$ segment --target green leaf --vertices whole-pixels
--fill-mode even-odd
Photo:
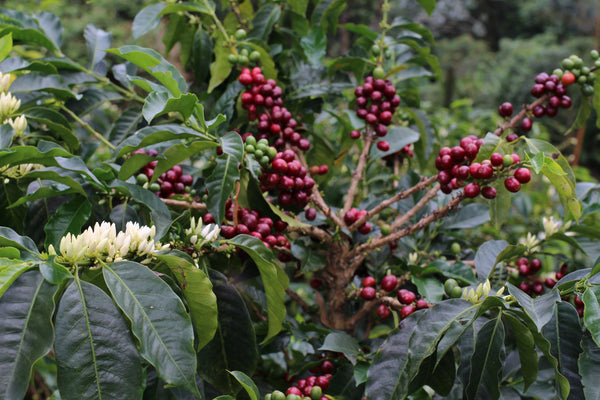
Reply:
[[[583,294],[584,310],[583,321],[591,336],[598,346],[600,342],[600,285],[592,285],[587,288]]]
[[[36,72],[31,72],[26,74],[21,75],[14,80],[10,87],[10,91],[14,93],[27,93],[41,91],[50,93],[59,99],[64,100],[77,97],[64,82],[60,76],[56,75],[47,75]]]
[[[215,146],[215,142],[200,140],[196,140],[187,144],[179,143],[174,145],[163,151],[162,156],[164,157],[159,158],[152,177],[151,182],[156,181],[162,173],[167,171],[172,167],[191,157],[200,153],[207,149]]]
[[[425,267],[418,270],[410,271],[418,275],[423,276],[439,273],[443,274],[446,278],[453,278],[467,285],[472,285],[478,282],[471,266],[459,261],[451,264],[439,259],[432,262]]]
[[[314,66],[320,66],[324,57],[326,52],[327,42],[327,38],[322,28],[317,26],[311,30],[307,36],[301,38],[300,44],[310,64]]]
[[[22,262],[21,260],[15,259],[7,259],[3,257],[0,260],[0,297],[10,288],[13,283],[19,276],[32,267],[29,263]]]
[[[534,298],[531,297],[517,287],[507,282],[507,287],[509,292],[535,324],[539,332],[551,320],[556,302],[561,300],[558,291],[551,291],[541,296]]]
[[[324,31],[327,31],[331,33],[336,33],[338,23],[340,15],[346,6],[347,0],[322,0],[318,5],[312,17],[313,23],[316,23],[315,19],[322,11],[319,22],[322,27]]]
[[[261,240],[249,235],[239,235],[227,241],[232,244],[244,250],[252,259],[255,263],[261,275],[266,297],[268,317],[268,332],[262,343],[265,343],[275,336],[281,330],[283,321],[285,319],[286,311],[284,302],[285,290],[288,286],[289,282],[288,278],[284,271],[280,268],[272,252],[263,244]]]
[[[586,331],[583,337],[581,344],[583,350],[579,358],[578,363],[579,372],[581,376],[581,381],[583,385],[584,399],[600,399],[600,385],[597,384],[600,380],[600,349],[596,343]]]
[[[207,136],[193,129],[176,124],[163,124],[165,125],[148,126],[141,129],[121,143],[115,151],[115,158],[121,157],[135,150],[155,144],[173,140],[181,140],[191,138],[204,139],[208,139]],[[215,142],[214,147],[219,146]]]
[[[436,0],[417,0],[419,3],[425,10],[428,14],[430,17],[432,13],[436,6]]]
[[[227,41],[222,32],[217,30],[214,35],[214,40],[217,45],[213,47],[215,61],[210,64],[210,80],[208,88],[208,92],[210,93],[218,86],[225,81],[231,72],[233,65],[229,62],[228,58],[231,53],[230,49],[226,46],[220,44]]]
[[[4,60],[8,55],[11,51],[13,46],[12,36],[13,35],[9,33],[0,37],[0,61]]]
[[[62,399],[99,399],[122,398],[141,399],[143,376],[141,360],[134,341],[127,325],[110,297],[95,285],[76,278],[69,286],[61,298],[56,317],[56,332],[55,349],[58,374],[58,385]]]
[[[46,235],[45,244],[47,248],[51,243],[57,250],[62,237],[69,233],[76,235],[81,233],[81,229],[90,217],[92,209],[92,205],[88,199],[82,196],[74,196],[68,201],[60,205],[56,211],[50,216],[47,223],[44,227]]]
[[[310,272],[322,269],[326,264],[326,255],[322,250],[315,246],[311,239],[308,237],[300,236],[292,241],[290,250],[293,256],[301,262],[301,267],[303,272]]]
[[[38,255],[39,253],[36,245],[33,240],[26,236],[21,236],[11,228],[7,227],[0,226],[0,247],[14,247],[20,250],[26,251],[34,255]]]
[[[492,154],[497,151],[498,147],[501,143],[500,138],[492,133],[488,132],[484,138],[484,140],[476,157],[473,162],[481,162],[482,160],[489,159]]]
[[[473,228],[481,225],[490,220],[488,208],[485,204],[479,203],[471,203],[460,208],[457,213],[453,215],[444,222],[443,227],[447,229],[462,229]]]
[[[281,13],[281,7],[275,4],[264,4],[255,14],[252,23],[252,29],[248,33],[248,38],[257,38],[267,42],[274,25],[279,20]]]
[[[419,294],[425,298],[428,302],[433,303],[437,303],[443,299],[444,293],[444,286],[438,279],[434,278],[424,278],[413,276],[411,280],[417,287]]]
[[[28,28],[20,28],[16,26],[5,26],[0,29],[0,37],[8,35],[12,36],[13,41],[19,42],[23,42],[41,46],[44,47],[50,51],[55,53],[59,51],[58,50],[53,42],[43,33],[36,29]]]
[[[195,395],[199,395],[195,380],[196,360],[193,345],[194,335],[191,321],[180,298],[170,289],[168,285],[145,266],[131,261],[125,261],[103,266],[103,275],[106,283],[116,303],[131,322],[131,330],[139,341],[141,356],[155,367],[160,378],[169,384],[184,387]]]
[[[533,383],[535,382],[538,374],[538,354],[535,347],[535,342],[532,334],[525,324],[521,322],[518,318],[508,313],[503,313],[503,318],[509,322],[513,333],[512,337],[515,340],[521,364],[521,371],[524,381],[524,392]]]
[[[166,4],[162,3],[158,3],[156,4],[152,4],[145,7],[138,12],[134,18],[132,26],[132,33],[134,40],[140,37],[146,33],[158,27],[160,23],[162,14],[161,13],[166,6]]]
[[[48,39],[49,39],[53,42],[57,49],[60,49],[62,41],[62,36],[64,28],[61,23],[59,18],[55,15],[49,12],[44,11],[40,13],[33,15],[39,27],[44,33]]]
[[[495,267],[498,262],[498,258],[500,254],[509,244],[504,240],[490,240],[481,245],[476,252],[474,261],[478,279],[483,282],[493,273]]]
[[[507,220],[511,205],[512,197],[510,193],[505,189],[501,183],[495,182],[492,186],[497,189],[497,194],[495,198],[490,200],[487,200],[489,208],[490,221],[496,229],[500,229],[501,225]]]
[[[503,325],[501,321],[501,313],[496,318],[485,323],[481,330],[478,332],[472,357],[471,356],[469,382],[465,389],[465,399],[472,399],[481,398],[481,394],[485,394],[485,398],[499,398],[499,376],[502,371],[502,352],[505,333]]]
[[[216,221],[222,221],[225,214],[225,204],[227,200],[233,192],[235,186],[235,182],[240,179],[240,172],[238,167],[239,163],[235,158],[227,154],[224,154],[216,158],[216,165],[211,175],[206,180],[206,188],[208,191],[207,207],[209,212],[213,215]]]
[[[111,143],[116,144],[120,143],[124,139],[133,134],[137,130],[139,125],[142,120],[142,115],[138,108],[130,108],[121,113],[113,124],[108,137]]]
[[[30,271],[22,274],[13,284],[0,299],[0,335],[2,339],[0,355],[0,393],[4,399],[21,399],[25,397],[34,363],[51,350],[54,335],[52,323],[52,318],[54,310],[54,295],[59,287],[45,281],[37,271]]]
[[[89,66],[92,70],[97,64],[103,60],[106,55],[105,51],[110,47],[111,43],[111,33],[110,33],[98,28],[91,24],[85,26],[84,35],[88,51],[90,61]]]
[[[385,152],[380,151],[376,146],[371,146],[369,159],[378,159],[397,152],[407,145],[419,141],[420,135],[417,131],[407,127],[390,127],[386,136],[385,140],[390,143],[390,149]]]
[[[32,107],[25,110],[23,114],[27,117],[28,123],[34,126],[38,125],[42,125],[50,132],[55,134],[56,138],[62,140],[68,148],[74,151],[79,148],[79,140],[73,131],[68,120],[60,113],[48,107]]]
[[[118,192],[130,197],[135,201],[143,204],[148,207],[151,213],[153,223],[156,227],[156,238],[160,239],[166,234],[171,223],[171,219],[170,212],[167,206],[162,202],[158,196],[136,184],[115,180],[111,183],[110,188],[114,189]]]
[[[583,96],[581,98],[581,103],[579,108],[575,119],[571,126],[565,131],[565,136],[571,133],[575,130],[586,126],[587,121],[591,113],[592,108],[590,104],[590,99]]]
[[[330,351],[343,353],[346,358],[353,364],[356,364],[361,353],[361,349],[356,339],[344,332],[332,332],[326,336],[323,345],[317,350],[326,351]]]
[[[571,219],[577,221],[580,217],[582,212],[580,203],[577,199],[575,187],[575,176],[567,159],[554,146],[544,140],[524,138],[531,154],[535,156],[540,152],[544,154],[545,158],[544,165],[541,169],[541,173],[548,178],[557,190],[560,200],[565,212],[565,220]]]
[[[217,298],[219,325],[214,338],[198,352],[198,372],[202,378],[222,392],[235,394],[241,387],[228,371],[240,371],[247,375],[251,376],[256,368],[259,357],[253,325],[245,303],[235,287],[229,284],[225,276],[214,270],[209,270],[209,275],[213,284],[213,290]]]
[[[185,297],[196,333],[196,338],[198,343],[196,348],[199,350],[203,347],[214,337],[218,324],[218,313],[216,297],[212,290],[213,285],[205,273],[182,257],[174,254],[163,254],[156,257],[165,263],[169,268],[177,280],[182,290]]]
[[[54,262],[55,256],[50,256],[47,261],[39,263],[39,269],[41,273],[45,280],[52,284],[61,284],[64,280],[73,278],[73,275],[69,271],[69,270],[60,264]]]
[[[240,371],[230,371],[230,374],[234,376],[236,379],[242,386],[248,394],[251,400],[260,400],[260,394],[257,387],[251,379],[247,375]]]
[[[575,309],[571,304],[564,302],[559,302],[556,306],[551,314],[551,320],[543,327],[542,334],[550,343],[550,352],[558,362],[558,371],[569,381],[569,398],[584,398],[583,393],[583,389],[578,371],[577,361],[582,350],[580,346],[580,342],[582,337],[582,332],[578,315]]]
[[[158,116],[172,112],[178,112],[184,121],[187,121],[194,111],[195,105],[198,99],[195,95],[191,93],[182,95],[176,98],[170,96],[164,92],[152,92],[146,99],[142,109],[142,113],[147,123],[149,123]]]
[[[89,113],[106,103],[124,99],[122,95],[114,91],[91,87],[81,91],[81,99],[76,101],[72,100],[65,105],[80,117]]]
[[[107,49],[106,51],[116,55],[120,56],[141,68],[151,75],[166,87],[173,96],[177,97],[187,91],[187,85],[184,78],[178,70],[158,53],[154,50],[132,45],[128,45],[115,49]]]
[[[277,80],[277,70],[275,66],[274,62],[267,50],[265,50],[258,42],[260,41],[253,39],[247,42],[248,46],[253,50],[260,52],[260,57],[261,69],[265,78]]]

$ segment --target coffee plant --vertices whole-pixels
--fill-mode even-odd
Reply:
[[[0,207],[0,398],[5,399],[144,399],[241,398],[275,400],[485,398],[599,398],[600,338],[599,185],[577,181],[568,160],[554,145],[532,134],[535,121],[576,105],[579,110],[569,132],[591,122],[592,109],[600,117],[599,52],[556,60],[556,70],[541,72],[532,81],[530,105],[500,104],[493,132],[482,130],[474,119],[462,121],[460,130],[435,124],[419,97],[419,83],[439,76],[442,69],[431,51],[435,41],[428,29],[407,19],[388,19],[389,1],[383,1],[377,31],[360,24],[338,22],[345,0],[235,2],[199,0],[188,2],[164,1],[144,6],[133,20],[132,33],[138,38],[162,26],[163,53],[133,45],[111,48],[111,34],[89,24],[84,34],[89,57],[75,61],[63,55],[62,24],[53,14],[0,10]],[[341,56],[329,55],[328,49],[342,28],[352,40]],[[431,14],[435,1],[418,1]]]

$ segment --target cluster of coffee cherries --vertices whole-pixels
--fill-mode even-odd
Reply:
[[[417,299],[417,295],[412,291],[404,288],[398,290],[396,295],[400,303],[403,305],[400,309],[399,314],[402,319],[406,318],[418,309],[428,308],[428,304],[426,300],[422,299]],[[377,288],[376,290],[377,281],[373,276],[368,276],[362,279],[362,287],[359,293],[360,297],[365,300],[374,300],[377,296]],[[394,275],[388,274],[380,281],[380,288],[385,292],[392,292],[396,290],[399,282],[398,278]],[[387,319],[391,312],[387,304],[380,304],[377,309],[377,315],[382,319]]]
[[[172,195],[190,193],[193,182],[193,177],[188,174],[183,174],[183,168],[179,165],[175,165],[165,172],[161,174],[159,178],[153,184],[147,185],[153,176],[158,161],[154,160],[145,165],[136,176],[136,183],[147,188],[161,198],[170,198]],[[146,154],[151,157],[158,157],[158,152],[154,149],[150,149],[146,150],[142,148],[133,152],[133,154]]]
[[[516,265],[518,272],[519,276],[526,279],[519,283],[519,288],[523,291],[531,295],[534,294],[542,294],[544,290],[544,286],[541,282],[531,279],[542,267],[542,263],[540,259],[534,258],[530,260],[526,257],[522,257],[517,260]]]
[[[347,226],[351,225],[365,215],[368,212],[365,210],[359,210],[353,207],[351,208],[344,214],[343,219]],[[365,223],[357,228],[360,233],[365,235],[371,232],[372,227],[369,222],[365,222]]]
[[[277,153],[271,163],[270,168],[264,170],[259,178],[261,190],[271,192],[277,195],[278,204],[284,207],[291,205],[296,205],[303,208],[307,205],[315,183],[314,179],[307,174],[307,170],[296,158],[295,154],[292,150],[288,149]]]
[[[280,391],[276,390],[264,396],[264,400],[329,400],[325,393],[329,386],[329,382],[332,377],[331,371],[320,375],[311,375],[305,378],[300,379],[292,386],[288,387],[284,393]],[[328,360],[327,362],[332,365]]]
[[[251,133],[247,133],[241,136],[244,141],[244,149],[247,154],[252,154],[261,166],[262,167],[269,167],[271,163],[275,158],[278,152],[274,146],[270,146],[268,140],[264,138],[257,141],[255,137]]]
[[[234,222],[234,203],[229,199],[226,203],[226,208],[225,217],[226,223],[221,225],[221,235],[226,239],[230,239],[241,234],[246,234],[261,239],[267,248],[278,246],[290,249],[290,244],[287,238],[282,233],[287,227],[287,223],[282,220],[274,220],[269,217],[263,217],[258,210],[245,208],[239,208],[237,211],[237,224],[229,225]],[[284,262],[291,260],[291,257],[286,253],[280,252],[277,257]],[[206,218],[207,213],[202,221],[206,223],[213,223],[215,218]]]
[[[265,138],[269,139],[277,149],[282,150],[286,143],[293,145],[304,151],[310,149],[310,142],[307,138],[303,138],[297,130],[298,124],[289,111],[283,106],[282,89],[273,79],[266,79],[260,67],[254,67],[253,69],[243,68],[238,79],[241,84],[250,88],[242,93],[240,99],[242,108],[246,109],[248,121],[257,121],[257,140]]]
[[[531,94],[537,98],[547,95],[548,97],[546,104],[541,104],[534,107],[531,112],[534,117],[539,118],[545,115],[553,118],[558,112],[559,108],[569,108],[572,104],[572,100],[567,94],[567,86],[574,82],[569,79],[570,72],[563,75],[560,79],[556,74],[549,75],[543,71],[535,77],[535,83],[531,89]],[[521,125],[522,129],[527,127],[527,123],[523,126],[524,122],[522,120]]]
[[[442,192],[447,194],[464,186],[464,193],[467,198],[474,198],[480,194],[487,199],[494,199],[497,195],[497,188],[488,185],[491,181],[501,176],[505,176],[504,185],[509,192],[517,192],[521,189],[521,185],[530,181],[531,173],[529,169],[522,167],[511,169],[509,168],[521,162],[520,157],[516,154],[507,154],[493,153],[490,158],[479,162],[473,162],[478,153],[483,141],[475,136],[471,135],[460,140],[460,146],[448,147],[443,147],[435,161],[435,165],[439,172],[437,178],[440,183]],[[476,181],[465,184],[466,179],[472,179]],[[513,176],[506,176],[512,172]]]
[[[591,50],[589,54],[591,59],[594,61],[594,65],[590,67],[584,65],[583,61],[578,55],[572,55],[562,60],[561,64],[562,70],[556,70],[554,73],[561,76],[561,80],[565,79],[571,83],[575,82],[581,85],[582,93],[586,96],[591,96],[594,92],[594,81],[596,77],[592,72],[596,69],[600,68],[600,53],[596,50]],[[566,74],[567,78],[564,78]]]
[[[370,76],[365,79],[364,84],[355,88],[356,104],[358,108],[356,112],[357,116],[362,119],[370,126],[376,137],[385,137],[388,131],[387,127],[391,124],[393,115],[396,109],[401,104],[401,99],[396,93],[396,89],[389,80],[379,79]],[[379,140],[377,144],[378,149],[382,151],[388,151],[390,147],[387,141]],[[361,137],[361,132],[354,130],[349,134],[353,139],[357,139]]]
[[[444,290],[446,295],[451,298],[461,298],[463,293],[463,289],[458,283],[455,279],[451,278],[445,280],[444,285]]]

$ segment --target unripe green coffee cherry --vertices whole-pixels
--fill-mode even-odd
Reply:
[[[458,284],[456,280],[452,278],[448,278],[444,283],[444,290],[446,294],[450,296],[452,292],[452,290],[456,287],[458,287]]]
[[[255,153],[256,149],[254,145],[248,144],[246,144],[245,148],[246,152],[251,153]]]
[[[592,60],[598,60],[600,57],[600,53],[596,50],[595,49],[590,51],[590,56]]]
[[[558,68],[554,70],[553,70],[552,74],[557,76],[560,79],[564,73],[564,71],[562,69]]]
[[[239,51],[240,56],[243,56],[248,57],[249,53],[249,51],[245,48],[244,48]]]
[[[259,148],[257,148],[254,153],[255,157],[258,159],[262,158],[265,154],[264,154],[263,150],[262,150]]]
[[[272,392],[271,396],[271,400],[284,400],[286,399],[286,395],[282,392],[278,390],[276,390]]]
[[[264,398],[264,400],[272,400],[272,396],[271,393],[267,393]]]
[[[259,159],[259,164],[264,167],[268,166],[269,165],[271,160],[270,159],[267,155],[265,155]]]
[[[372,55],[378,56],[381,52],[381,48],[377,45],[376,44],[371,47],[371,52],[374,54]]]
[[[269,146],[268,148],[267,146],[266,152],[268,156],[271,160],[275,158],[277,154],[277,150],[275,147],[271,146]]]
[[[255,137],[250,135],[246,138],[245,143],[247,145],[256,145],[257,142]]]
[[[318,386],[313,386],[310,392],[310,398],[313,400],[320,400],[322,395],[322,388]]]
[[[228,57],[228,59],[229,63],[233,64],[237,64],[239,60],[238,58],[239,57],[234,54],[230,54]]]
[[[245,30],[243,29],[239,29],[235,32],[234,37],[237,40],[243,40],[245,39],[247,34]]]
[[[454,241],[451,245],[451,250],[453,254],[459,254],[461,251],[461,247],[459,243],[455,242]]]
[[[574,64],[573,60],[569,59],[570,58],[566,58],[562,60],[561,65],[565,70],[571,70],[573,67],[574,69]]]
[[[391,232],[391,226],[388,224],[384,224],[380,227],[382,235],[389,235]]]
[[[252,51],[249,55],[249,60],[255,62],[259,60],[260,60],[261,56],[260,52],[255,50],[256,51]]]
[[[582,87],[582,93],[586,96],[590,96],[594,94],[594,88],[593,86],[588,84],[584,84]]]
[[[239,64],[246,65],[249,63],[249,60],[247,56],[241,55],[238,58],[238,60]]]
[[[583,84],[587,82],[587,76],[585,75],[581,75],[577,78],[577,82],[580,84]]]
[[[391,59],[392,57],[392,51],[390,49],[386,49],[384,53],[384,57],[387,59]]]
[[[149,190],[153,192],[157,192],[160,191],[160,186],[156,181],[149,186]]]
[[[458,287],[453,288],[451,293],[450,296],[452,298],[458,298],[462,297],[463,290],[461,287],[457,286]]]
[[[149,179],[148,178],[145,173],[141,173],[136,176],[136,183],[139,185],[143,185],[148,182]]]
[[[373,77],[376,79],[383,79],[385,76],[385,72],[384,70],[380,65],[373,70]]]

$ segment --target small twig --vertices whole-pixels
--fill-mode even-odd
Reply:
[[[393,232],[398,229],[405,224],[419,211],[428,204],[430,200],[434,198],[437,194],[440,188],[440,184],[437,184],[425,194],[409,211],[404,214],[400,216],[392,223],[391,228]]]
[[[549,96],[548,94],[545,94],[532,103],[524,106],[522,110],[512,118],[508,120],[501,126],[496,129],[493,133],[497,136],[501,136],[504,131],[510,128],[514,128],[520,120],[524,118],[528,112],[537,106],[543,103],[547,100]]]
[[[66,112],[77,122],[87,131],[93,135],[99,140],[112,150],[117,148],[111,143],[101,134],[92,128],[88,123],[84,121],[78,116],[64,105],[61,105],[60,108]]]
[[[353,173],[353,175],[351,183],[342,212],[342,215],[346,213],[351,207],[354,201],[359,183],[362,178],[364,170],[366,166],[369,156],[369,151],[373,142],[373,139],[370,134],[365,136],[363,149],[359,157],[359,161],[356,169]]]
[[[287,232],[298,232],[304,235],[308,235],[312,237],[320,240],[325,241],[331,240],[331,235],[326,231],[318,227],[314,226],[304,227],[300,227],[288,226],[286,229]]]
[[[169,199],[161,198],[161,199],[166,205],[171,206],[185,208],[189,208],[198,210],[202,211],[206,211],[208,209],[207,208],[206,204],[194,201],[194,200],[190,201],[182,200]]]
[[[310,312],[310,305],[303,300],[298,294],[289,288],[286,289],[286,294],[288,294],[290,298],[294,301],[306,312]]]

